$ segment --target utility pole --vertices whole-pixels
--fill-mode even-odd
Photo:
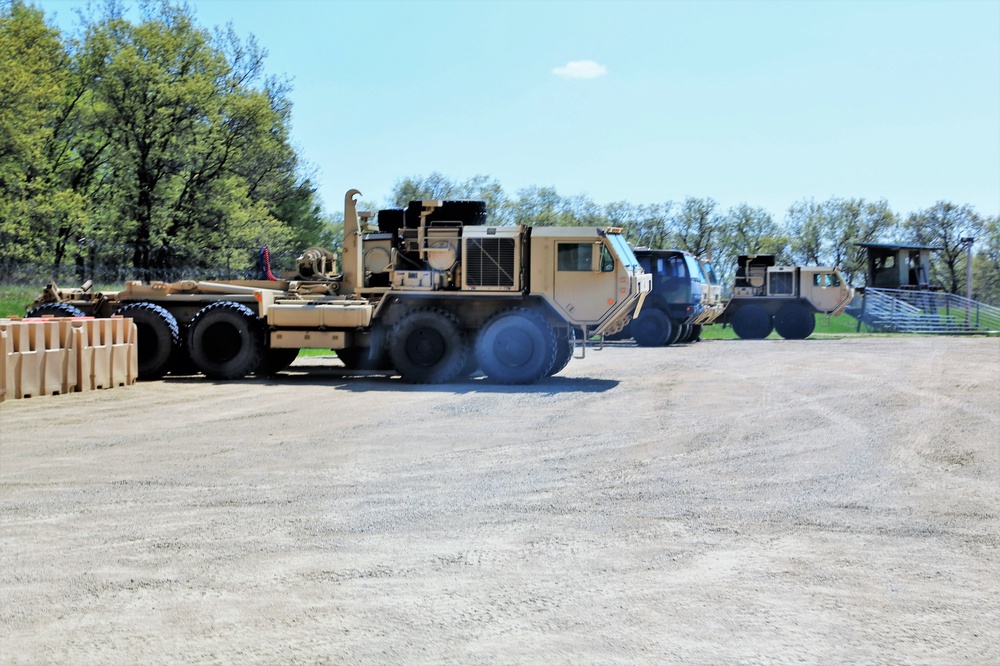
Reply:
[[[969,237],[960,239],[961,245],[965,247],[967,254],[966,298],[971,301],[973,293],[972,285],[973,267],[972,247],[975,240],[974,238]]]

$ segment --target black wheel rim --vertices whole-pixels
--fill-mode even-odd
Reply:
[[[444,356],[446,349],[446,343],[439,331],[426,327],[417,330],[407,337],[405,347],[407,356],[415,365],[426,368],[437,364]]]

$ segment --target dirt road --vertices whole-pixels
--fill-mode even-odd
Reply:
[[[522,663],[527,664],[1000,663],[1000,339],[877,338],[706,342],[674,348],[646,350],[623,344],[572,362],[562,374],[533,387],[498,387],[481,381],[433,387],[408,386],[388,377],[347,378],[333,359],[300,359],[279,379],[229,383],[176,379],[99,392],[4,402],[0,414],[0,663]]]

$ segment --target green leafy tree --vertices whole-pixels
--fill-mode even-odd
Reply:
[[[0,259],[10,272],[12,262],[49,260],[60,235],[67,236],[67,230],[78,225],[84,213],[84,203],[53,177],[51,147],[53,132],[68,85],[68,57],[57,30],[46,25],[41,11],[17,0],[0,5],[0,106]]]
[[[789,240],[783,228],[776,223],[770,213],[763,209],[743,203],[730,209],[725,217],[721,235],[719,259],[715,264],[724,284],[731,282],[738,256],[748,254],[766,254],[775,255],[777,264],[789,261],[788,250]]]
[[[718,243],[723,226],[723,218],[716,212],[717,204],[712,198],[699,198],[689,197],[684,201],[672,222],[674,246],[678,249],[684,250],[698,256],[709,256]]]
[[[824,234],[825,224],[823,207],[812,200],[794,203],[789,209],[786,216],[786,226],[790,235],[790,242],[789,251],[794,262],[804,265],[821,265],[826,252]]]
[[[996,306],[1000,306],[1000,216],[994,216],[985,219],[975,244],[976,252],[973,262],[973,272],[974,298]]]
[[[933,254],[930,275],[932,282],[938,282],[952,293],[965,294],[967,252],[961,239],[978,237],[984,228],[983,220],[970,206],[941,201],[929,208],[910,214],[904,224],[911,240],[918,244],[940,247],[940,251]]]
[[[168,4],[147,7],[144,21],[136,26],[115,14],[88,28],[79,58],[89,69],[98,110],[94,128],[100,142],[107,142],[109,155],[104,176],[114,193],[101,201],[120,238],[132,248],[132,266],[139,271],[172,267],[177,261],[175,246],[202,249],[200,261],[190,255],[183,259],[207,265],[225,262],[232,267],[232,247],[288,237],[268,207],[267,174],[288,168],[289,152],[281,141],[283,119],[268,93],[248,86],[258,77],[263,55],[248,45],[248,58],[227,60],[222,49],[214,45],[210,33],[195,26],[189,9]]]
[[[535,226],[569,226],[573,217],[568,213],[562,198],[554,187],[545,187],[531,186],[517,191],[517,197],[512,204],[514,223]]]
[[[861,199],[832,198],[818,204],[812,200],[796,203],[791,206],[786,217],[786,226],[790,235],[790,254],[794,262],[806,265],[830,265],[840,267],[849,281],[855,284],[866,271],[866,251],[856,243],[889,240],[897,225],[896,217],[885,201],[867,202]]]

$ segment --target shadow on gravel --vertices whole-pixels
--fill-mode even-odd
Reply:
[[[559,394],[564,393],[602,393],[614,388],[620,383],[615,380],[574,377],[552,376],[532,385],[504,385],[492,383],[484,377],[474,377],[458,382],[428,385],[407,383],[385,372],[348,370],[342,367],[325,364],[298,364],[272,377],[251,377],[235,383],[248,383],[266,386],[327,386],[354,392],[397,391],[462,394],[485,393]],[[202,384],[212,381],[200,376],[168,376],[163,381],[172,384]],[[228,385],[234,383],[213,381],[215,385]]]

